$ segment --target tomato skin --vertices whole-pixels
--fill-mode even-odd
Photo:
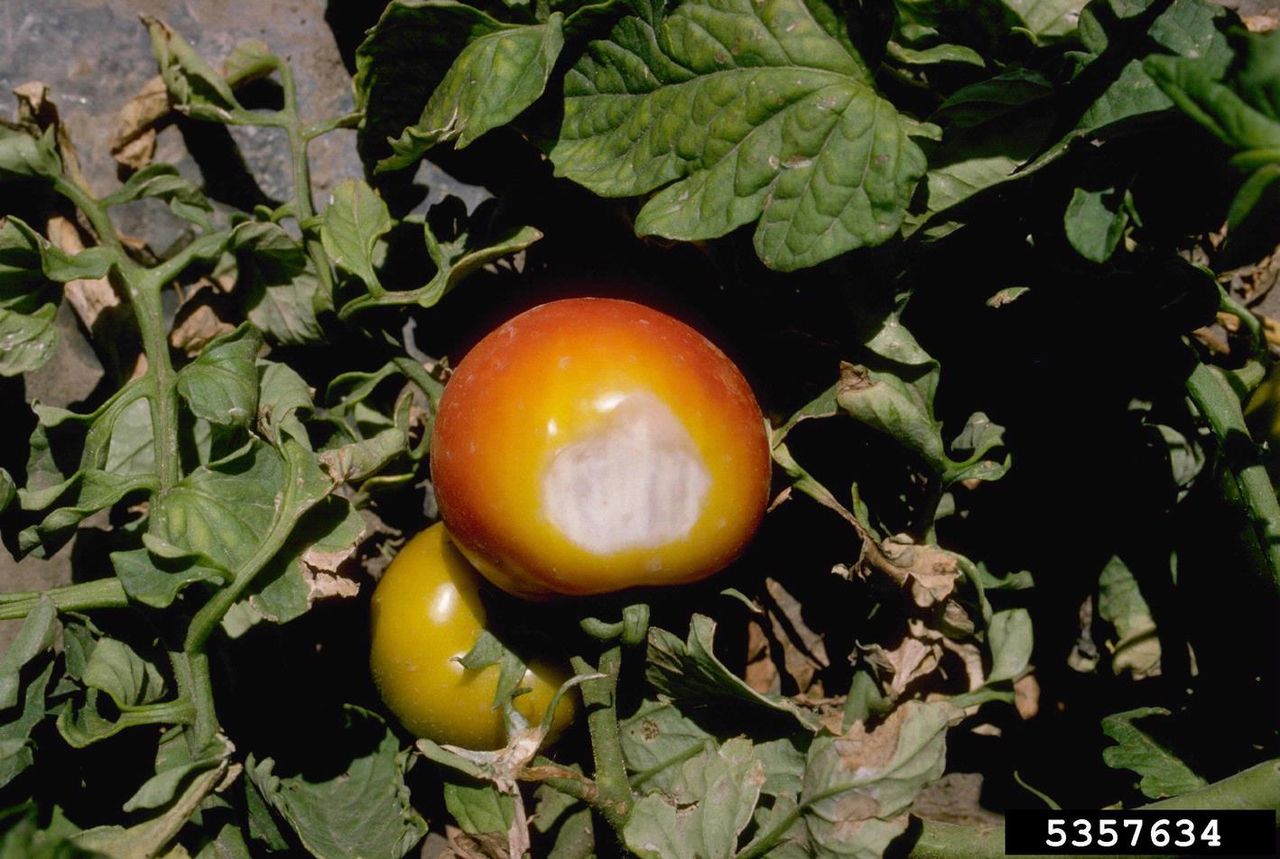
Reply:
[[[678,320],[636,303],[614,299],[580,298],[550,302],[522,313],[481,340],[458,365],[443,394],[431,445],[432,476],[441,513],[459,548],[483,574],[506,591],[527,598],[605,593],[631,587],[688,583],[716,573],[738,555],[757,528],[767,503],[771,466],[765,424],[751,389],[736,366],[705,337]]]
[[[405,728],[418,737],[474,749],[498,749],[506,743],[502,713],[492,708],[500,669],[495,665],[470,672],[454,659],[470,651],[485,626],[486,612],[478,592],[479,576],[451,543],[442,523],[437,523],[412,538],[392,561],[376,587],[371,603],[371,673],[384,701]],[[566,674],[545,663],[533,662],[520,685],[531,690],[514,698],[516,709],[532,724],[539,723]],[[573,720],[575,705],[571,693],[560,699],[551,734],[557,734]]]

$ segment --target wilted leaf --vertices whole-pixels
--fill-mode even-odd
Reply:
[[[944,702],[928,703],[909,701],[896,708],[876,729],[868,731],[862,723],[855,723],[842,737],[822,736],[815,740],[808,753],[801,799],[810,803],[804,817],[815,845],[837,856],[880,857],[890,841],[906,829],[908,810],[922,788],[940,777],[944,769],[946,728],[959,717],[959,710]]]
[[[725,742],[714,755],[709,755],[700,768],[701,790],[698,799],[690,805],[678,806],[658,794],[646,794],[638,800],[628,820],[623,834],[629,849],[645,859],[728,859],[736,854],[738,837],[750,821],[764,781],[764,767],[754,755],[751,743],[743,737]]]
[[[738,706],[749,705],[766,713],[783,714],[811,730],[815,730],[818,724],[815,716],[784,698],[757,693],[719,661],[713,654],[714,620],[695,613],[691,619],[688,640],[684,643],[667,631],[652,626],[649,632],[647,679],[660,692],[674,697],[733,702]]]
[[[1130,670],[1134,679],[1158,676],[1161,672],[1162,649],[1157,627],[1148,605],[1142,595],[1138,582],[1133,573],[1119,556],[1112,556],[1099,574],[1098,593],[1098,614],[1115,628],[1117,640],[1114,645],[1112,668],[1117,675]]]

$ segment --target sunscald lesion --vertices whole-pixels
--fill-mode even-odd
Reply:
[[[573,544],[596,555],[608,555],[633,549],[656,549],[687,536],[701,516],[711,484],[711,475],[696,444],[681,421],[662,400],[647,391],[625,395],[609,411],[602,424],[591,433],[562,447],[551,459],[541,479],[542,508],[548,520]]]

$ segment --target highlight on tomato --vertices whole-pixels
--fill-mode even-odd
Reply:
[[[691,327],[661,312],[622,299],[578,298],[550,302],[520,314],[481,340],[462,360],[445,387],[431,445],[432,476],[441,513],[461,551],[496,585],[525,598],[604,593],[633,587],[690,583],[719,571],[740,554],[758,526],[768,499],[771,460],[762,413],[743,374],[722,351]]]
[[[487,613],[479,591],[480,577],[451,542],[443,524],[437,523],[410,539],[387,568],[372,597],[370,666],[375,683],[386,705],[406,729],[418,737],[473,749],[497,749],[506,744],[506,731],[502,712],[493,706],[500,672],[497,665],[469,671],[457,661],[471,650],[486,625]],[[530,690],[513,698],[514,708],[531,724],[539,724],[567,673],[548,662],[532,661],[520,685]],[[573,693],[563,696],[556,708],[549,740],[573,722],[576,706]],[[501,640],[502,630],[492,631]]]

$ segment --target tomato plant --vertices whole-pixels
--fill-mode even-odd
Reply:
[[[436,524],[409,540],[383,574],[372,597],[370,668],[384,702],[410,732],[437,742],[488,750],[504,746],[507,734],[501,699],[497,697],[500,675],[498,665],[469,666],[464,663],[485,630],[487,614],[478,589],[479,575],[453,546],[442,524]],[[513,678],[525,692],[512,699],[513,706],[527,722],[540,723],[560,685],[568,676],[545,662],[537,662]],[[552,734],[558,734],[573,718],[572,697],[559,701],[552,724]]]
[[[758,524],[767,501],[770,463],[763,419],[747,382],[728,358],[694,330],[667,316],[633,303],[610,299],[578,298],[541,305],[514,318],[481,340],[457,367],[444,391],[432,441],[432,476],[443,516],[463,551],[500,587],[519,595],[602,593],[634,586],[689,583],[718,571],[739,554]]]
[[[0,452],[0,535],[10,556],[0,610],[13,636],[0,661],[0,855],[71,856],[581,857],[1000,856],[1004,812],[1022,809],[1280,807],[1280,504],[1266,467],[1276,341],[1280,38],[1268,22],[1200,0],[995,0],[962,8],[944,0],[394,1],[335,5],[293,27],[327,27],[351,64],[350,110],[313,116],[302,53],[204,30],[184,6],[183,29],[144,17],[152,52],[107,153],[58,112],[59,89],[24,83],[0,138],[0,391],[11,430]],[[314,169],[320,151],[353,150],[360,176],[324,185]],[[549,745],[554,689],[581,703],[577,723]],[[506,595],[477,580],[444,539],[444,527]],[[68,574],[39,587],[11,584],[34,569]],[[456,613],[433,616],[430,594],[449,596]],[[90,365],[91,385],[62,385]],[[267,140],[280,160],[252,161]]]

